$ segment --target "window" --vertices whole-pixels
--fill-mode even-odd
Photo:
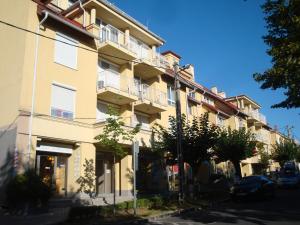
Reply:
[[[174,106],[175,106],[175,90],[173,86],[169,85],[167,87],[168,103],[169,105]]]
[[[193,107],[191,103],[189,101],[187,104],[187,111],[188,115],[193,115]]]
[[[212,99],[206,96],[203,97],[203,102],[208,103],[206,104],[214,105],[214,103]]]
[[[64,118],[66,119],[70,119],[70,120],[74,119],[75,97],[75,90],[62,86],[56,84],[52,84],[52,90],[51,111],[51,116]]]
[[[54,60],[55,62],[66,66],[75,69],[77,69],[77,48],[78,42],[74,41],[74,40],[64,35],[58,33],[56,34],[55,49],[55,53]],[[71,46],[74,45],[76,46]]]
[[[77,0],[68,0],[68,7],[72,6],[76,1],[79,1]]]
[[[110,117],[108,110],[109,112],[109,106],[108,105],[103,103],[99,101],[98,100],[97,105],[96,118],[97,122],[103,121],[107,121],[105,120]],[[113,110],[118,112],[118,108],[117,108],[114,106],[110,106],[110,108],[113,108]],[[113,119],[116,116],[112,116]]]
[[[140,59],[148,58],[149,56],[149,52],[150,48],[147,45],[140,41],[132,37],[130,37],[130,43],[129,43],[131,51],[132,51],[138,55],[136,56]]]
[[[148,129],[150,129],[149,118],[146,116],[139,114],[135,114],[134,117],[134,125],[141,124],[141,128],[144,129],[150,130]]]
[[[217,121],[216,122],[218,126],[223,127],[225,126],[225,118],[219,115],[217,115]]]
[[[240,118],[238,119],[239,123],[239,129],[241,129],[245,127],[244,123],[242,118]]]
[[[110,63],[106,61],[104,61],[100,60],[98,66],[98,89],[100,89],[106,87],[110,87],[114,88],[118,90],[120,89],[120,80],[119,67]]]
[[[107,105],[100,102],[97,102],[97,110],[96,115],[97,121],[107,121],[105,120],[109,117],[108,113],[108,109]]]
[[[188,96],[194,99],[196,99],[195,95],[195,91],[190,91],[188,94]]]

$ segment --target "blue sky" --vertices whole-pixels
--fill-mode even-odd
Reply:
[[[262,105],[261,112],[267,116],[267,119],[271,126],[277,125],[283,133],[286,125],[294,126],[293,133],[300,140],[300,110],[273,109],[269,108],[272,104],[277,103],[284,98],[281,90],[275,91],[265,90],[261,90],[258,83],[253,80],[252,74],[256,72],[261,72],[270,66],[270,59],[266,54],[266,46],[261,37],[266,33],[265,24],[260,6],[265,1],[261,0],[191,0],[110,0],[118,7],[142,23],[148,26],[150,30],[156,33],[166,40],[166,44],[160,50],[172,50],[182,56],[182,64],[189,63],[194,64],[196,73],[196,81],[208,87],[217,86],[219,90],[224,90],[228,96],[243,94],[248,95]]]

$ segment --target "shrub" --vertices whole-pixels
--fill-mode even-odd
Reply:
[[[36,174],[34,170],[29,170],[21,174],[15,176],[8,184],[6,191],[6,200],[10,206],[16,207],[20,205],[29,203],[33,206],[37,206],[39,204],[46,204],[51,196],[51,189],[47,185],[43,183],[40,177]]]
[[[152,197],[150,200],[152,203],[151,209],[152,208],[157,209],[162,207],[164,205],[164,201],[162,197],[157,195],[157,196]]]

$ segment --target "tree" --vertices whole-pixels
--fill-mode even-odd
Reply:
[[[185,139],[188,147],[184,150],[183,155],[184,161],[188,163],[192,168],[194,176],[197,172],[199,167],[203,161],[207,161],[211,159],[213,151],[212,150],[217,142],[219,133],[219,129],[216,125],[209,123],[209,115],[207,112],[198,118],[195,116],[191,124],[192,125],[187,124],[185,132]]]
[[[80,185],[78,192],[82,192],[89,195],[91,197],[95,192],[95,188],[94,184],[95,180],[95,171],[93,158],[89,160],[85,159],[85,162],[83,166],[84,168],[84,175],[79,177],[76,182]]]
[[[267,24],[268,34],[263,37],[264,41],[269,47],[267,53],[272,59],[272,67],[264,72],[262,73],[257,73],[253,75],[255,80],[260,83],[262,89],[270,89],[275,90],[279,88],[286,89],[285,93],[286,99],[279,103],[272,106],[274,108],[282,107],[283,108],[295,108],[300,107],[300,30],[300,0],[266,0],[266,3],[261,7],[266,15],[265,19]]]
[[[231,161],[235,169],[237,176],[241,177],[241,173],[240,162],[245,159],[254,156],[254,150],[256,146],[256,142],[253,134],[252,134],[244,128],[237,130],[233,130],[230,128],[226,129],[222,129],[219,136],[216,146],[214,150],[214,153],[218,161]]]
[[[211,158],[212,152],[211,150],[214,146],[217,140],[218,134],[218,127],[210,123],[208,117],[208,113],[204,113],[201,117],[195,117],[190,124],[183,113],[182,118],[182,148],[183,160],[191,166],[194,174],[196,174],[198,169],[202,162]],[[176,150],[177,137],[176,118],[170,115],[169,120],[169,128],[165,128],[157,123],[153,130],[155,139],[153,144],[153,148],[157,151],[162,152],[162,155],[167,155],[167,164],[177,164],[177,148]]]
[[[274,145],[273,146],[273,152],[272,156],[271,156],[273,160],[279,163],[282,168],[284,164],[289,161],[295,160],[299,157],[300,151],[299,146],[292,140],[288,140],[290,139],[286,140],[282,140]]]
[[[259,162],[261,166],[262,170],[263,173],[267,172],[268,167],[269,169],[271,157],[270,154],[268,154],[264,149],[260,149],[258,150],[258,154],[260,157]]]
[[[126,129],[124,122],[116,110],[110,106],[108,108],[108,118],[106,119],[106,123],[103,129],[102,133],[95,137],[96,140],[98,140],[98,143],[113,154],[113,165],[114,199],[114,207],[115,205],[115,170],[115,166],[116,158],[120,159],[124,157],[128,154],[124,146],[124,142],[128,142],[130,143],[133,141],[134,137],[140,130],[140,124],[137,124],[134,128],[130,129]],[[115,212],[115,206],[114,209]]]

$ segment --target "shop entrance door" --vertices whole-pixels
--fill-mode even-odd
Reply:
[[[46,153],[40,154],[38,152],[37,157],[37,172],[41,178],[43,182],[51,188],[57,196],[59,196],[66,195],[67,173],[67,162],[68,156],[64,155],[58,155],[44,154]]]

